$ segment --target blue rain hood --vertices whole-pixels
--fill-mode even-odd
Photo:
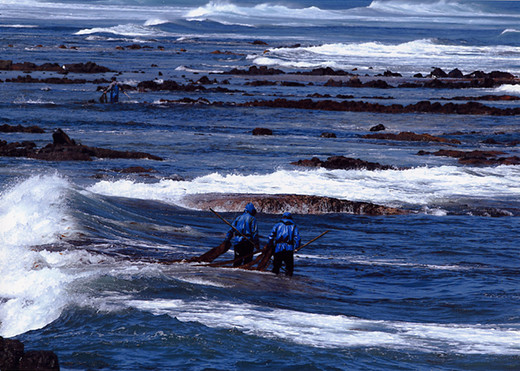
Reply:
[[[246,212],[253,216],[256,215],[257,212],[253,204],[252,203],[248,203],[245,207],[245,212]]]

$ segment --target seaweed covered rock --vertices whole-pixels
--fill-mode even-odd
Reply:
[[[191,195],[184,198],[183,203],[190,207],[205,210],[209,208],[224,212],[238,212],[243,211],[246,203],[253,202],[258,212],[270,214],[280,214],[286,211],[296,214],[314,214],[341,213],[371,215],[399,215],[408,214],[407,210],[364,202],[358,202],[327,197],[304,195],[285,194],[279,195],[251,194],[201,194]]]

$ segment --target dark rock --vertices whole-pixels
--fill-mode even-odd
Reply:
[[[442,98],[440,99],[447,100],[453,100],[478,101],[480,100],[485,101],[513,101],[520,100],[520,96],[504,95],[485,95],[481,96],[457,96],[450,98]]]
[[[271,129],[265,128],[254,128],[252,134],[257,136],[266,135],[273,135],[273,131]]]
[[[388,77],[401,77],[403,76],[399,73],[395,73],[391,71],[388,70],[383,73],[383,76]]]
[[[456,68],[454,69],[448,73],[448,77],[451,78],[463,78],[463,73],[458,69]]]
[[[305,85],[305,84],[297,82],[289,81],[282,81],[280,85],[282,86],[289,87],[304,87]]]
[[[224,74],[241,75],[272,75],[285,74],[285,72],[281,70],[272,68],[268,68],[264,66],[259,67],[255,66],[251,66],[248,70],[242,70],[235,68],[227,72],[222,73]]]
[[[27,351],[23,356],[20,361],[19,370],[43,370],[47,371],[60,369],[57,355],[53,352],[49,351]]]
[[[116,170],[117,172],[126,174],[135,173],[147,173],[154,172],[154,170],[150,168],[144,168],[140,166],[132,166],[134,167],[123,168],[125,169]]]
[[[18,369],[19,362],[22,357],[24,353],[24,344],[17,340],[3,339],[5,338],[0,337],[0,370],[14,370]]]
[[[90,61],[86,63],[66,64],[65,63],[63,70],[67,72],[76,73],[88,73],[86,74],[103,73],[112,72],[109,68],[102,66],[95,64],[97,63],[91,62]]]
[[[485,144],[489,144],[494,145],[501,144],[493,138],[488,138],[484,140],[481,143]]]
[[[383,124],[379,124],[377,125],[376,125],[370,128],[370,131],[373,132],[382,131],[386,130],[386,128]]]
[[[300,160],[290,163],[293,165],[309,167],[322,167],[328,169],[357,170],[357,169],[376,170],[381,170],[396,169],[395,167],[384,165],[378,163],[370,162],[359,159],[348,158],[343,156],[330,156],[325,162],[316,157],[314,157],[309,160]]]
[[[452,139],[448,139],[427,134],[418,134],[411,132],[402,132],[398,134],[390,133],[367,134],[362,138],[371,139],[376,139],[395,140],[404,141],[427,142],[435,142],[455,144],[461,144],[460,140]]]
[[[53,140],[53,144],[56,146],[61,146],[59,145],[66,146],[74,146],[76,145],[75,141],[70,138],[63,130],[59,128],[52,134]]]
[[[421,155],[427,155],[442,156],[458,158],[458,162],[465,165],[482,166],[507,165],[520,165],[520,157],[515,156],[507,157],[496,157],[506,153],[499,151],[483,151],[479,150],[469,151],[443,150],[440,150],[435,152],[429,152],[421,151],[416,154]]]
[[[165,80],[162,84],[155,81],[143,81],[138,83],[137,87],[139,91],[183,91],[187,92],[202,91],[206,90],[206,88],[200,84],[191,84],[183,85],[176,82],[172,80]]]
[[[57,129],[53,134],[53,143],[48,144],[38,150],[33,142],[11,143],[4,141],[0,141],[0,156],[11,157],[24,157],[42,160],[53,161],[90,161],[93,157],[102,158],[150,159],[153,160],[162,160],[162,158],[144,152],[118,151],[94,147],[90,147],[78,144],[73,140],[61,129]]]
[[[216,84],[219,82],[216,79],[212,80],[211,80],[206,76],[204,76],[200,78],[196,83],[204,85],[212,84]]]
[[[33,371],[56,370],[60,369],[57,355],[53,352],[49,351],[37,351],[33,350],[24,352],[24,344],[17,340],[3,339],[5,338],[0,337],[0,370],[5,371],[29,370]]]
[[[0,132],[11,133],[15,132],[34,133],[44,133],[45,131],[41,128],[37,126],[33,126],[25,127],[21,125],[14,126],[6,124],[2,124],[4,125],[0,125]]]
[[[444,78],[448,77],[448,73],[447,75],[441,68],[434,68],[432,72],[430,73],[430,77]]]
[[[510,108],[500,108],[487,106],[478,102],[469,102],[462,104],[447,103],[443,105],[438,102],[423,101],[405,106],[399,104],[385,105],[360,101],[341,101],[323,100],[315,101],[308,99],[297,100],[297,101],[279,98],[274,100],[257,100],[250,102],[242,103],[238,103],[237,106],[252,107],[263,107],[320,110],[358,112],[393,113],[397,114],[418,112],[427,113],[445,114],[482,115],[496,115],[507,116],[520,115],[520,107]]]
[[[190,207],[202,210],[208,210],[210,207],[219,211],[228,212],[242,212],[247,202],[253,202],[258,212],[269,214],[280,214],[287,211],[297,214],[313,214],[342,213],[368,215],[401,215],[409,213],[405,210],[364,202],[357,202],[327,197],[300,195],[273,195],[251,194],[199,194],[187,196],[183,199],[183,203]]]
[[[301,75],[318,76],[345,76],[352,75],[352,74],[346,71],[342,70],[335,70],[330,67],[319,67],[321,68],[316,68],[310,71],[299,71],[293,74]]]
[[[254,41],[250,44],[257,45],[269,45],[265,42],[260,40],[256,40]]]
[[[335,138],[337,137],[335,133],[329,132],[323,132],[320,136],[320,137],[325,138]]]

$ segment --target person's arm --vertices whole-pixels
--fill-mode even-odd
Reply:
[[[299,231],[296,225],[294,225],[293,238],[294,249],[298,249],[299,248],[301,244],[301,240],[300,236]]]

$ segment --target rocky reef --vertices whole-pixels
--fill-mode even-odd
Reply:
[[[258,212],[269,214],[280,214],[286,211],[296,214],[306,214],[317,215],[331,213],[344,213],[376,216],[377,215],[398,215],[409,214],[406,210],[385,206],[364,202],[358,202],[326,197],[303,195],[290,195],[286,194],[276,195],[254,194],[219,194],[211,193],[186,196],[182,201],[187,207],[205,210],[211,208],[223,212],[240,212],[244,210],[245,206],[248,202],[252,202],[255,206]]]
[[[21,142],[7,142],[0,139],[0,156],[11,157],[23,157],[49,161],[90,161],[94,158],[112,158],[138,159],[163,160],[160,157],[143,152],[125,151],[121,151],[87,146],[77,143],[72,139],[61,129],[57,129],[53,134],[53,143],[48,144],[42,148],[38,148],[34,142],[27,141]]]

